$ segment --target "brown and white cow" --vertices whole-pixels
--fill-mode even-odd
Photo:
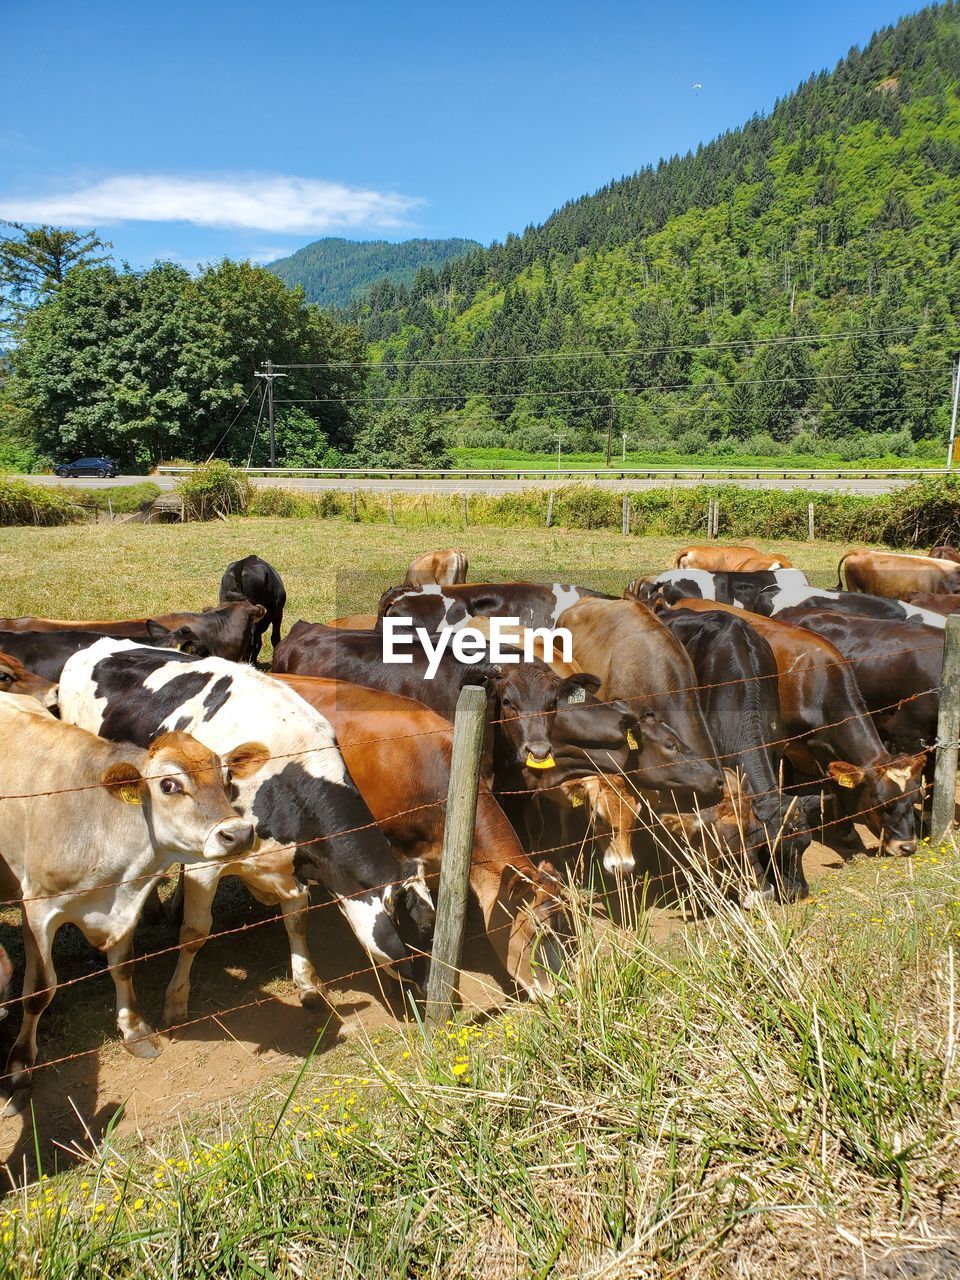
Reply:
[[[412,561],[405,576],[403,586],[436,584],[445,586],[465,583],[468,566],[467,555],[454,547],[421,554]]]
[[[786,556],[778,554],[767,554],[746,546],[694,545],[680,549],[675,559],[675,569],[700,569],[713,572],[759,572],[793,568],[792,563]]]
[[[951,560],[919,555],[868,551],[847,551],[838,564],[838,591],[846,577],[846,590],[899,600],[914,593],[960,593],[960,565]]]
[[[161,1047],[158,1038],[137,1007],[130,966],[133,933],[142,907],[163,869],[179,862],[214,862],[250,851],[254,841],[254,824],[231,807],[226,788],[231,779],[258,765],[265,748],[253,742],[239,746],[223,759],[183,732],[163,733],[147,749],[109,742],[83,729],[54,719],[33,700],[0,694],[0,738],[4,799],[0,807],[0,843],[5,871],[12,877],[22,904],[26,967],[23,990],[24,1018],[7,1067],[11,1111],[22,1109],[27,1100],[36,1050],[37,1025],[58,984],[52,956],[53,937],[62,924],[75,923],[90,943],[106,954],[117,995],[117,1025],[126,1048],[137,1057],[154,1057]]]

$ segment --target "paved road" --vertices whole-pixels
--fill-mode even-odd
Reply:
[[[433,493],[476,493],[494,495],[520,491],[529,487],[554,488],[575,482],[575,478],[565,477],[558,482],[547,479],[526,480],[478,478],[435,479],[291,478],[251,477],[255,485],[311,491],[352,489],[386,492]],[[746,477],[716,479],[716,484],[735,484],[742,488],[780,490],[804,489],[821,492],[842,492],[866,495],[891,492],[911,482],[915,477],[845,478],[827,477],[815,479],[771,476],[758,479]],[[124,476],[102,480],[91,478],[61,480],[54,476],[23,477],[38,483],[90,489],[137,484],[152,481],[165,490],[173,489],[176,477]],[[668,487],[693,487],[706,482],[699,477],[663,477],[588,481],[619,491],[635,491]]]

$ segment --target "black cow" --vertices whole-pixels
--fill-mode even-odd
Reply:
[[[818,797],[792,797],[781,794],[779,774],[786,735],[780,714],[776,660],[769,644],[742,619],[727,613],[675,609],[662,611],[660,619],[683,644],[696,670],[699,698],[718,755],[724,765],[741,773],[756,823],[745,834],[748,845],[756,846],[766,840],[776,844],[776,861],[782,894],[788,901],[807,896],[809,891],[802,867],[802,854],[813,838],[810,829],[820,808]]]
[[[58,681],[64,665],[72,655],[107,637],[99,632],[77,630],[73,631],[48,631],[40,632],[0,631],[0,651],[13,655],[29,670],[52,681]],[[175,632],[148,619],[149,646],[159,648],[176,650],[199,657],[210,657],[210,651],[197,640],[189,628],[182,628]]]
[[[219,600],[221,604],[245,600],[264,608],[264,614],[254,625],[249,652],[240,659],[256,664],[262,645],[263,637],[269,626],[271,629],[271,642],[274,648],[278,647],[286,598],[285,588],[278,572],[267,562],[254,554],[229,564],[221,579]]]

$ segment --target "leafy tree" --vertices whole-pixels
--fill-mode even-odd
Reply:
[[[431,413],[414,411],[401,404],[395,404],[380,412],[358,435],[355,448],[355,464],[361,466],[406,467],[427,466],[436,468],[449,467],[451,460],[439,416]]]

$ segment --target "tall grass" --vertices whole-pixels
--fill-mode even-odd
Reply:
[[[254,490],[244,472],[216,459],[199,467],[178,482],[176,488],[178,493],[183,497],[185,517],[189,519],[206,520],[246,514]]]
[[[310,1062],[286,1093],[263,1100],[250,1114],[177,1129],[153,1144],[109,1147],[83,1171],[23,1190],[0,1213],[0,1263],[7,1273],[52,1276],[452,1276],[835,1276],[859,1274],[882,1252],[936,1249],[960,1224],[954,945],[960,934],[960,862],[954,852],[929,851],[915,860],[862,865],[806,907],[745,914],[703,884],[713,915],[665,943],[653,942],[636,913],[633,927],[618,927],[579,910],[576,947],[554,997],[537,1006],[515,1006],[487,1024],[458,1020],[429,1036],[413,1025],[386,1046],[369,1041],[358,1069],[334,1078]]]
[[[960,480],[937,478],[918,482],[893,493],[871,496],[804,491],[749,490],[735,485],[658,488],[627,493],[631,506],[631,532],[635,535],[689,538],[705,532],[709,502],[713,499],[719,506],[719,537],[726,539],[747,538],[805,540],[808,532],[808,502],[814,502],[816,537],[839,542],[884,542],[889,545],[922,547],[960,540]],[[247,507],[250,515],[353,519],[361,523],[387,523],[391,520],[405,527],[463,528],[463,500],[460,494],[420,494],[333,490],[311,493],[289,489],[268,488],[255,491]],[[552,522],[555,527],[573,529],[620,530],[624,493],[593,485],[570,484],[558,487],[553,497]],[[550,496],[548,490],[531,488],[502,495],[468,494],[466,500],[468,525],[536,530],[545,528]]]
[[[69,492],[61,488],[49,488],[18,479],[0,477],[0,526],[53,526],[77,523],[87,518],[84,509]]]

